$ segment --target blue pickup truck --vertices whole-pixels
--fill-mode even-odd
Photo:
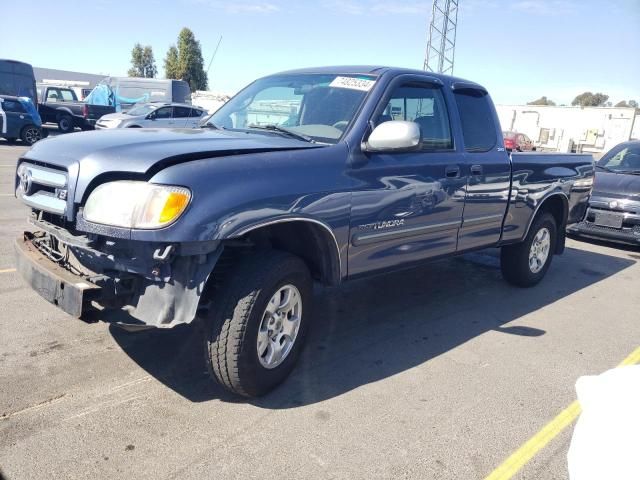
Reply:
[[[77,318],[97,305],[103,318],[131,330],[150,327],[165,328],[192,322],[203,327],[203,343],[212,377],[234,393],[250,397],[263,394],[285,379],[295,364],[311,321],[313,280],[330,286],[366,275],[415,266],[427,261],[490,247],[501,248],[502,273],[507,281],[521,287],[533,286],[543,278],[554,254],[563,253],[566,227],[584,219],[595,171],[591,156],[537,153],[507,154],[495,110],[486,89],[470,81],[407,69],[353,66],[297,70],[261,78],[248,86],[194,130],[124,129],[60,136],[39,142],[18,161],[15,179],[16,196],[31,208],[29,220],[33,228],[16,241],[17,265],[23,277],[40,295]]]

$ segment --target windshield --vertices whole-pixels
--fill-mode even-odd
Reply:
[[[337,143],[353,120],[367,93],[374,86],[375,76],[359,75],[292,74],[268,77],[255,82],[242,91],[203,122],[203,127],[208,125],[231,130],[258,130],[272,134],[284,134],[284,129],[322,143]],[[264,130],[265,126],[276,126],[284,128]]]
[[[607,170],[618,173],[636,173],[640,172],[640,143],[631,145],[627,144],[620,145],[614,148],[602,157],[602,159],[596,164],[600,167]]]
[[[127,115],[136,116],[144,116],[150,113],[158,107],[157,105],[144,104],[142,105],[137,105],[130,109],[129,111],[125,112]]]

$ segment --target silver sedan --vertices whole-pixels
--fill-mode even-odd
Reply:
[[[148,103],[135,106],[126,112],[120,112],[105,115],[98,120],[95,129],[128,128],[194,128],[198,126],[203,117],[207,112],[203,109],[186,104],[170,103]]]

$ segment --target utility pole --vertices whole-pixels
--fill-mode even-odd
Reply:
[[[423,69],[427,71],[452,75],[453,73],[458,7],[459,0],[433,0],[432,12],[424,61]]]

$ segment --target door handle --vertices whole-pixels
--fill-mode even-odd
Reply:
[[[483,169],[481,165],[472,165],[470,169],[471,175],[478,176],[482,175],[483,173]]]
[[[460,177],[460,167],[456,165],[452,165],[454,166],[447,166],[445,170],[445,174],[447,178],[456,178]]]

